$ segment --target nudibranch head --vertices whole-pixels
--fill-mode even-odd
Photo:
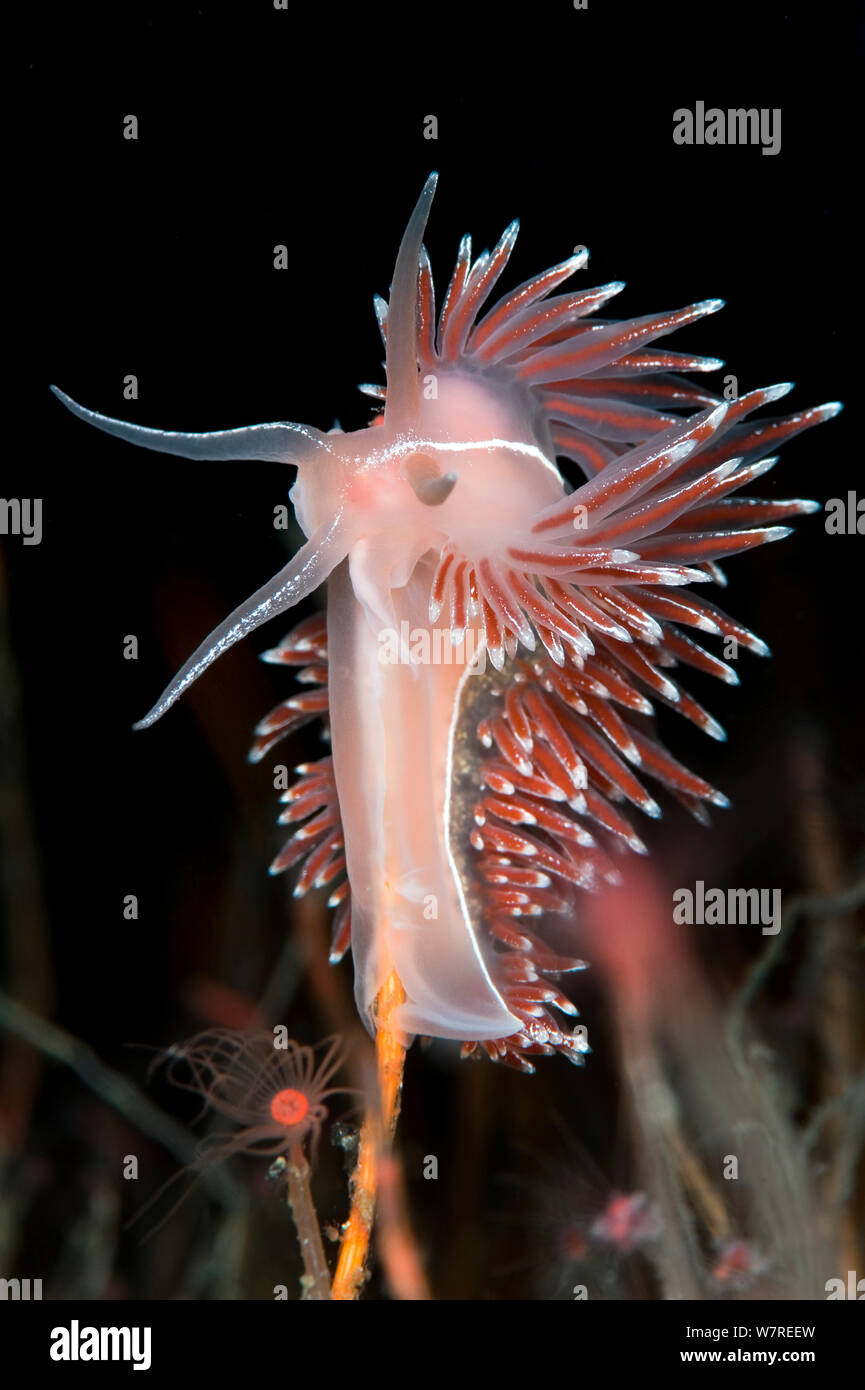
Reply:
[[[718,561],[790,533],[781,522],[816,509],[816,503],[736,495],[773,465],[782,442],[838,413],[838,402],[780,417],[747,418],[791,389],[789,382],[726,400],[682,374],[716,370],[719,360],[666,349],[659,340],[722,307],[711,298],[675,311],[622,320],[596,316],[624,285],[555,293],[587,260],[582,250],[486,306],[515,246],[517,223],[476,260],[465,237],[439,313],[423,235],[436,180],[429,177],[400,242],[389,302],[375,301],[386,353],[386,385],[362,387],[380,409],[367,428],[345,433],[283,422],[199,436],[144,429],[97,415],[58,395],[78,416],[126,440],[193,458],[274,458],[298,468],[291,495],[306,542],[281,573],[244,603],[200,646],[143,721],[152,724],[227,647],[328,581],[328,615],[306,619],[264,659],[300,667],[306,690],[285,700],[258,728],[253,760],[305,723],[324,715],[332,733],[333,755],[302,765],[280,820],[297,828],[271,867],[275,873],[301,863],[296,892],[329,885],[336,910],[333,958],[354,952],[358,1006],[372,1027],[374,998],[393,969],[407,993],[394,1021],[407,1032],[449,1037],[530,1071],[530,1055],[557,1051],[579,1064],[586,1049],[584,1035],[563,1030],[556,1016],[577,1012],[553,979],[583,963],[550,950],[541,935],[544,917],[574,911],[575,894],[618,881],[618,856],[646,852],[623,810],[627,802],[652,817],[662,810],[643,782],[650,778],[702,821],[727,798],[675,760],[655,737],[655,702],[667,704],[716,739],[721,727],[679,684],[678,667],[689,666],[733,683],[735,670],[694,640],[694,631],[766,655],[762,641],[686,585],[724,582]],[[559,469],[561,459],[583,476],[573,490]]]
[[[301,464],[291,495],[300,524],[308,536],[317,532],[338,510],[346,519],[349,557],[367,557],[385,548],[387,565],[376,576],[377,600],[373,611],[380,616],[391,612],[390,591],[404,586],[423,556],[451,545],[478,564],[485,556],[501,561],[515,541],[531,542],[526,520],[540,506],[562,497],[563,487],[544,420],[535,422],[503,386],[467,372],[428,374],[412,427],[395,433],[386,416],[381,425],[328,437],[330,452],[325,467]]]

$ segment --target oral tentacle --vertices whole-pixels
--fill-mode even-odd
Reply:
[[[218,460],[235,461],[256,459],[296,464],[309,456],[311,451],[331,452],[325,436],[316,429],[300,424],[279,422],[204,433],[172,432],[140,426],[109,417],[81,406],[54,385],[52,391],[66,408],[78,418],[108,434],[138,446],[195,460]]]
[[[349,547],[343,512],[338,512],[329,525],[324,526],[307,541],[283,569],[242,604],[202,642],[166,688],[151,710],[133,726],[137,731],[149,727],[158,720],[197,679],[227,650],[263,624],[314,592],[346,555]]]

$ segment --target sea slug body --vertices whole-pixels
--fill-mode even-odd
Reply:
[[[386,387],[363,387],[380,405],[369,427],[346,433],[281,423],[196,435],[147,429],[106,418],[57,395],[79,417],[131,443],[196,459],[279,459],[298,468],[290,496],[307,541],[289,563],[204,641],[138,727],[152,724],[231,644],[327,582],[327,615],[307,619],[264,659],[300,667],[306,690],[285,700],[258,728],[254,760],[303,723],[326,717],[333,755],[301,767],[280,820],[297,827],[272,869],[302,865],[296,891],[330,885],[335,913],[333,959],[353,950],[358,1008],[367,1021],[383,980],[395,968],[407,996],[394,1021],[407,1032],[451,1038],[528,1071],[532,1054],[558,1052],[580,1064],[586,1044],[557,1020],[577,1012],[554,978],[583,964],[553,952],[535,929],[548,914],[574,912],[574,893],[617,881],[620,854],[645,850],[621,808],[628,802],[653,817],[661,810],[642,779],[651,778],[701,819],[727,798],[673,759],[653,733],[653,702],[665,702],[716,739],[724,732],[674,678],[681,664],[736,683],[734,670],[695,641],[692,632],[731,638],[750,651],[767,654],[761,640],[685,585],[724,581],[717,561],[789,534],[781,522],[816,509],[816,503],[743,498],[739,491],[771,468],[781,443],[838,412],[837,402],[777,418],[749,419],[752,412],[786,394],[790,384],[755,390],[728,403],[680,373],[713,371],[720,362],[658,346],[665,335],[722,307],[718,299],[631,320],[596,317],[624,285],[556,293],[587,259],[580,251],[486,307],[515,245],[517,223],[475,261],[465,237],[439,314],[423,236],[437,177],[430,175],[402,238],[388,302],[375,301],[386,352]],[[412,659],[404,634],[429,636],[427,660]],[[556,459],[575,465],[585,480],[571,492]]]

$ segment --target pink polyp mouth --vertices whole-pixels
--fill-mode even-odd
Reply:
[[[270,1103],[270,1109],[273,1119],[279,1124],[289,1127],[295,1126],[302,1121],[309,1111],[309,1103],[307,1097],[300,1091],[288,1088],[279,1091],[273,1097]]]

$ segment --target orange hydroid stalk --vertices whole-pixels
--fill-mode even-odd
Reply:
[[[363,1284],[375,1209],[379,1162],[392,1143],[398,1116],[405,1057],[404,1035],[391,1024],[394,1012],[405,1000],[405,992],[396,972],[392,971],[379,992],[375,1004],[378,1095],[368,1105],[360,1137],[357,1163],[352,1181],[351,1211],[344,1227],[340,1253],[332,1290],[333,1301],[350,1301],[358,1297]]]

